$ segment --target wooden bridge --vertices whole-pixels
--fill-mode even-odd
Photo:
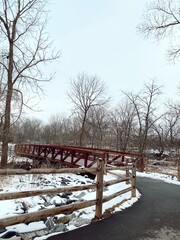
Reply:
[[[73,168],[86,167],[84,168],[97,167],[97,159],[102,159],[106,165],[121,166],[125,166],[135,161],[136,162],[137,170],[144,171],[144,162],[142,154],[126,152],[108,149],[92,148],[83,147],[67,146],[47,145],[35,144],[20,144],[15,146],[15,153],[19,156],[31,158],[35,160],[34,163],[36,165],[46,162],[47,163],[53,164],[58,168],[66,167]]]

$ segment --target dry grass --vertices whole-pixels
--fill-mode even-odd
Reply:
[[[156,160],[148,159],[147,161],[146,159],[145,170],[147,172],[152,172],[164,174],[172,176],[178,176],[178,164],[176,159],[172,160],[173,159],[169,160]]]

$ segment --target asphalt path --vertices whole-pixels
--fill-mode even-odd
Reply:
[[[160,240],[160,239],[167,240],[180,240],[180,186],[166,183],[165,182],[152,179],[144,178],[137,178],[137,187],[142,195],[140,199],[132,206],[128,208],[121,212],[117,212],[108,218],[78,229],[61,234],[50,237],[48,240],[151,240],[155,239]]]

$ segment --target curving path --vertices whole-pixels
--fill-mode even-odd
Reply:
[[[124,211],[113,214],[112,216],[108,218],[103,220],[78,229],[48,238],[50,240],[120,240],[151,240],[155,239],[160,240],[160,239],[167,240],[180,240],[180,186],[174,185],[169,184],[162,181],[155,180],[146,178],[139,178],[137,181],[137,185],[138,189],[142,194],[141,199],[131,207]]]

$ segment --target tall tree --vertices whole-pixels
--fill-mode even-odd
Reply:
[[[43,128],[43,124],[41,120],[34,118],[24,118],[26,119],[21,119],[21,122],[20,120],[15,124],[11,127],[11,131],[13,135],[12,137],[14,141],[14,142],[23,143],[41,143],[41,133]]]
[[[106,88],[104,82],[103,82],[96,76],[90,76],[84,73],[78,75],[76,79],[72,79],[70,83],[70,89],[68,93],[67,94],[75,106],[75,112],[77,113],[81,123],[80,135],[79,140],[79,144],[80,146],[84,145],[83,140],[85,132],[85,127],[89,111],[94,107],[97,107],[105,105],[108,101],[110,99],[106,97]]]
[[[152,147],[157,149],[160,151],[176,149],[176,150],[179,149],[179,141],[180,125],[179,127],[180,119],[180,108],[179,104],[175,104],[171,102],[168,101],[166,105],[166,111],[164,114],[163,118],[153,124],[152,130],[153,130],[152,135],[154,136],[150,140]]]
[[[52,42],[50,41],[46,32],[47,14],[46,10],[47,0],[2,0],[0,4],[0,42],[1,46],[0,53],[0,71],[3,72],[3,78],[5,89],[5,108],[3,122],[2,145],[1,168],[5,168],[7,164],[7,158],[11,119],[12,104],[13,94],[16,92],[21,100],[20,113],[24,104],[25,92],[33,91],[33,93],[37,93],[42,90],[40,83],[42,81],[47,81],[51,79],[52,75],[48,76],[43,74],[41,65],[56,59],[59,58],[59,53],[55,53],[53,50],[49,51],[52,46]]]
[[[113,109],[110,114],[111,124],[111,130],[114,135],[115,138],[113,142],[116,143],[116,149],[122,150],[125,151],[128,149],[126,148],[131,146],[132,135],[134,116],[135,118],[135,111],[134,107],[130,102],[126,100],[127,101],[120,101],[122,102],[118,104],[118,106]]]
[[[99,148],[106,147],[105,141],[105,137],[107,137],[107,133],[109,126],[108,111],[107,106],[98,106],[100,107],[91,108],[91,109],[89,112],[87,121],[88,129],[88,140],[91,140],[87,142],[92,145],[90,146],[92,147],[97,147]]]
[[[161,87],[156,84],[154,79],[149,83],[145,84],[144,89],[138,93],[136,94],[135,94],[131,92],[124,92],[125,95],[127,99],[131,104],[134,108],[135,113],[136,117],[137,133],[137,142],[139,150],[139,152],[143,153],[143,152],[146,148],[148,133],[153,124],[159,119],[161,118],[161,115],[157,117],[155,114],[157,97],[161,94]]]
[[[179,0],[159,0],[155,1],[150,0],[146,8],[142,22],[140,23],[138,27],[141,33],[146,37],[153,37],[159,41],[165,37],[169,37],[170,45],[168,52],[169,59],[174,62],[180,55],[179,35],[180,27],[180,4]]]

